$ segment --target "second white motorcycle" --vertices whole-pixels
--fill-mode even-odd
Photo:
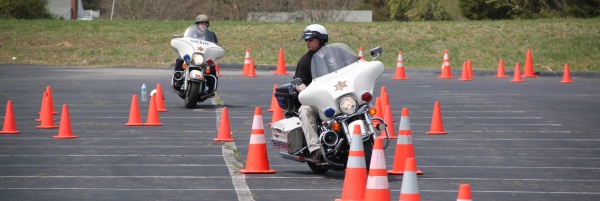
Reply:
[[[272,124],[271,128],[273,136],[271,143],[273,147],[279,150],[281,157],[299,162],[306,162],[312,171],[319,174],[331,170],[341,171],[346,169],[350,146],[355,125],[360,125],[367,167],[370,163],[374,139],[378,130],[383,130],[387,133],[387,127],[383,119],[373,116],[376,111],[371,102],[376,81],[383,73],[384,69],[383,63],[375,60],[382,52],[382,48],[376,47],[371,50],[373,61],[360,60],[346,44],[334,43],[323,47],[316,52],[311,61],[311,72],[314,79],[309,86],[299,93],[295,90],[295,86],[302,84],[301,80],[296,79],[289,83],[283,84],[276,88],[275,95],[279,104],[285,111],[285,118]],[[313,111],[318,111],[320,118],[317,131],[321,145],[321,156],[319,161],[314,161],[310,156],[297,112],[301,104],[313,107]],[[389,146],[389,134],[387,139],[384,147]]]

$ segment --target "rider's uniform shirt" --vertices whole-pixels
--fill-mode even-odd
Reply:
[[[311,62],[312,58],[316,51],[308,51],[307,53],[302,56],[297,65],[295,73],[294,78],[300,78],[304,84],[308,86],[312,81],[311,64]]]

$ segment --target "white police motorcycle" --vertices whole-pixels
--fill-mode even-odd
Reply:
[[[184,101],[185,107],[188,108],[194,108],[198,103],[214,96],[218,85],[218,78],[214,68],[216,61],[224,56],[225,50],[216,44],[212,42],[188,36],[188,34],[184,34],[187,36],[182,37],[178,35],[174,35],[171,44],[179,58],[183,59],[183,71],[175,71],[173,74],[171,85],[174,86],[174,82],[183,80],[182,86],[178,89],[174,87],[173,88]]]
[[[374,105],[370,103],[373,98],[373,91],[376,80],[384,73],[384,66],[382,62],[374,60],[383,52],[380,47],[372,48],[371,53],[373,61],[360,60],[346,44],[334,43],[323,47],[316,52],[311,61],[311,70],[314,81],[299,94],[294,87],[302,83],[300,79],[295,79],[289,83],[283,84],[276,88],[275,96],[280,106],[285,112],[285,118],[272,124],[271,128],[272,132],[271,145],[278,150],[283,158],[300,162],[306,162],[313,172],[320,174],[330,170],[345,171],[353,132],[355,125],[360,125],[361,130],[366,162],[369,166],[376,131],[383,130],[387,133],[387,127],[383,119],[373,116],[376,112]],[[310,106],[319,113],[318,129],[321,155],[319,161],[314,161],[310,156],[305,138],[297,112],[301,104]],[[389,145],[389,133],[386,138],[385,148]]]

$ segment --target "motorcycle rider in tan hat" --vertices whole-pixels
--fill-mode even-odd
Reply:
[[[207,15],[202,14],[195,17],[195,24],[189,26],[184,34],[184,37],[190,37],[212,42],[218,45],[218,40],[216,34],[212,31],[208,29],[210,23],[209,19]],[[181,58],[177,58],[176,60],[174,72],[173,77],[173,87],[177,93],[181,87],[183,83],[180,72],[184,70],[182,66],[184,62]],[[218,80],[216,69],[215,66],[210,66],[211,72]],[[214,89],[210,89],[214,86],[212,79],[207,84],[209,87],[209,91],[214,92]],[[178,94],[179,96],[183,96],[183,94]]]

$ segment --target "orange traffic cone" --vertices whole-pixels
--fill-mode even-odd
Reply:
[[[523,76],[529,78],[534,78],[538,77],[538,76],[534,74],[532,58],[531,54],[531,50],[529,49],[528,49],[526,54],[526,58],[524,70]]]
[[[244,63],[242,74],[242,76],[247,76],[249,71],[250,65],[251,64],[250,49],[248,48],[247,47],[246,51]]]
[[[215,69],[217,73],[218,76],[223,76],[220,71],[219,65],[217,62],[215,65]]]
[[[364,59],[363,51],[363,47],[362,46],[359,48],[359,52],[358,55],[359,59]]]
[[[162,92],[162,88],[161,84],[157,84],[156,93],[156,97],[155,99],[158,113],[159,112],[167,112],[167,110],[164,105],[164,97]]]
[[[385,112],[385,108],[388,106],[392,107],[391,106],[389,102],[389,95],[390,94],[387,93],[383,94],[382,103],[382,109],[384,112],[384,113],[381,113],[384,115],[383,118],[385,118]],[[390,110],[390,116],[394,117],[394,114],[392,110]],[[395,121],[392,117],[391,120],[392,122],[396,122]]]
[[[565,64],[564,66],[563,79],[559,82],[564,83],[573,83],[573,81],[571,79],[570,72],[568,64]]]
[[[515,66],[514,74],[513,79],[513,80],[510,81],[512,82],[524,82],[524,80],[522,78],[520,71],[520,66],[518,62],[517,62]]]
[[[279,107],[278,102],[276,99],[275,95],[276,89],[278,86],[278,84],[274,84],[272,95],[272,98],[270,108],[268,111],[269,112],[273,112],[277,106],[278,107]]]
[[[73,136],[72,133],[71,125],[70,120],[67,104],[63,104],[62,115],[60,120],[60,124],[59,131],[57,136],[53,136],[53,138],[59,138],[63,139],[72,138],[77,138],[77,136]]]
[[[231,142],[235,140],[231,138],[231,134],[229,120],[228,113],[228,109],[227,107],[223,107],[220,120],[218,133],[218,137],[213,139],[216,142]]]
[[[147,120],[144,126],[162,126],[163,124],[159,122],[159,117],[156,104],[156,95],[151,95],[149,107],[148,111]]]
[[[377,97],[375,103],[376,114],[372,116],[377,117],[384,119],[383,118],[383,112],[384,112],[381,105],[381,98],[379,97]]]
[[[273,110],[272,119],[271,123],[268,124],[271,125],[276,122],[283,119],[283,112],[282,108],[281,108],[278,106],[276,106],[274,112]]]
[[[391,106],[387,105],[384,114],[384,120],[387,125],[387,129],[386,129],[390,135],[389,134],[389,138],[394,139],[398,138],[397,137],[395,134],[394,125],[394,121],[392,116],[391,107]],[[382,130],[380,137],[382,138],[386,138],[387,136],[385,129],[383,132]]]
[[[404,201],[420,201],[420,196],[419,192],[418,185],[416,170],[416,163],[414,159],[415,158],[407,158],[406,161],[405,171],[403,176],[400,196],[399,200]]]
[[[459,81],[471,81],[470,77],[469,76],[468,70],[468,66],[467,62],[463,62],[463,66],[461,78],[460,77]]]
[[[342,195],[340,199],[336,199],[336,201],[353,200],[362,200],[365,198],[366,190],[367,178],[366,161],[364,155],[364,149],[362,141],[362,133],[360,125],[356,124],[354,127],[348,160],[346,168],[344,182],[342,191]]]
[[[40,114],[40,118],[34,120],[37,122],[41,122],[42,118],[42,113],[44,109],[44,107],[50,107],[51,109],[51,114],[57,114],[54,109],[54,105],[52,99],[51,91],[51,87],[49,86],[47,86],[42,98],[42,102],[39,114]]]
[[[505,74],[504,64],[502,59],[500,59],[498,65],[497,76],[496,74],[495,78],[507,78],[507,76]]]
[[[244,69],[242,71],[242,76],[247,76],[248,74],[248,69],[250,69],[250,58],[251,60],[250,53],[250,48],[246,48],[246,58],[244,58]]]
[[[365,197],[364,201],[390,201],[390,193],[388,181],[388,176],[386,170],[386,165],[382,142],[382,138],[374,138],[374,146],[372,152],[372,154],[366,187]]]
[[[380,97],[381,101],[381,113],[383,119],[385,116],[385,108],[388,106],[390,106],[389,98],[389,94],[388,94],[385,86],[382,86],[381,91]],[[391,116],[393,117],[394,114],[392,110],[391,112]],[[392,119],[392,121],[395,121],[393,118]]]
[[[374,109],[375,107],[375,114],[373,115],[372,122],[374,126],[378,125],[380,123],[384,123],[378,120],[375,119],[376,117],[381,119],[383,122],[383,113],[381,105],[381,102],[379,97],[376,98]]]
[[[382,94],[387,94],[387,88],[384,86],[382,86],[380,92],[380,97],[382,97]]]
[[[402,53],[402,51],[399,51],[397,61],[397,65],[395,75],[392,79],[393,80],[406,80],[410,78],[406,77],[404,67]]]
[[[36,128],[41,129],[50,129],[57,128],[59,127],[54,125],[54,120],[52,116],[52,112],[50,106],[49,107],[50,102],[49,96],[47,92],[45,92],[44,104],[42,114],[41,121],[41,125],[36,127]]]
[[[138,100],[137,95],[133,95],[132,98],[130,109],[130,113],[128,123],[124,124],[127,126],[142,126],[143,124],[141,121],[140,113],[138,104]]]
[[[39,118],[34,120],[34,121],[39,122],[41,122],[42,118],[42,112],[44,111],[45,103],[46,105],[46,100],[45,100],[47,92],[44,92],[42,96],[42,100],[40,109],[39,114]]]
[[[288,73],[286,71],[285,58],[284,54],[284,50],[285,49],[281,48],[279,50],[278,62],[276,70],[277,71],[272,74],[277,75],[288,75]]]
[[[51,109],[52,114],[58,114],[55,110],[54,108],[53,99],[51,86],[47,86],[46,89],[47,94],[48,92],[49,102],[49,106]]]
[[[395,151],[394,162],[392,170],[387,171],[390,174],[400,174],[400,175],[404,174],[405,163],[407,158],[415,158],[414,147],[412,141],[412,131],[410,127],[410,122],[408,108],[403,108],[400,123],[398,134],[398,138]],[[423,172],[417,169],[416,172],[419,175],[423,174]],[[416,165],[416,159],[415,162]]]
[[[403,108],[402,111],[401,115],[400,124],[398,132],[398,135],[412,135],[412,131],[410,125],[409,113],[408,108]]]
[[[3,128],[1,132],[0,130],[0,134],[17,134],[20,132],[16,130],[16,124],[14,118],[14,114],[11,100],[8,100],[7,103],[4,121]]]
[[[253,59],[250,59],[250,64],[247,76],[250,77],[257,77],[256,73],[255,72],[255,64]]]
[[[442,118],[440,107],[440,104],[437,100],[434,104],[434,108],[433,112],[431,125],[430,130],[430,131],[425,134],[447,134],[447,132],[445,132],[443,127]]]
[[[389,102],[389,96],[385,87],[384,85],[381,90],[380,96],[379,96],[381,103],[382,118],[385,117],[383,112],[384,112],[386,107],[390,105]]]
[[[451,72],[450,63],[449,59],[448,52],[449,51],[445,50],[443,62],[441,71],[441,75],[437,77],[441,79],[449,79],[454,78],[454,77]]]
[[[472,63],[471,59],[468,59],[467,64],[468,74],[469,78],[475,78],[475,77],[472,72]]]
[[[253,122],[246,163],[246,168],[241,170],[240,169],[240,173],[246,174],[257,173],[266,173],[271,174],[277,172],[269,168],[268,156],[266,146],[266,139],[264,133],[264,127],[263,123],[262,114],[260,107],[256,107]]]
[[[457,201],[472,201],[470,186],[469,184],[460,184],[457,199]]]

